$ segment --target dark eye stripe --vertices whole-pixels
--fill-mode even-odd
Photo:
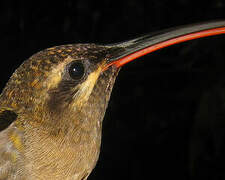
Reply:
[[[60,114],[60,109],[64,106],[68,105],[73,100],[73,96],[76,94],[78,89],[74,88],[80,83],[73,82],[75,81],[62,80],[59,84],[57,88],[50,90],[49,91],[50,98],[48,102],[48,106],[51,111],[54,112],[59,112]]]

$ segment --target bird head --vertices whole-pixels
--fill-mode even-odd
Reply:
[[[110,96],[111,91],[116,77],[120,67],[128,62],[146,54],[167,46],[181,42],[202,37],[224,33],[224,21],[218,21],[216,22],[199,24],[172,29],[167,30],[156,33],[143,36],[139,38],[116,44],[106,45],[84,44],[64,45],[51,48],[42,51],[32,56],[21,65],[14,73],[7,84],[1,95],[1,106],[11,107],[17,113],[27,117],[27,122],[22,122],[37,124],[54,130],[63,129],[67,129],[70,127],[76,127],[80,124],[87,122],[92,125],[101,124]]]
[[[120,47],[110,47],[92,44],[77,44],[73,45],[68,45],[58,46],[44,50],[32,56],[19,67],[12,76],[9,81],[1,96],[2,106],[10,107],[19,114],[29,117],[22,119],[27,119],[27,123],[38,124],[38,126],[43,123],[43,127],[47,127],[55,131],[61,129],[71,126],[77,125],[83,122],[91,120],[94,123],[100,124],[103,118],[109,99],[112,88],[119,69],[114,66],[111,66],[106,68],[114,54],[115,54],[123,49]]]
[[[110,96],[115,79],[121,66],[141,56],[167,46],[189,40],[207,36],[225,33],[225,21],[216,21],[216,22],[193,25],[162,31],[158,33],[148,35],[121,43],[108,45],[80,44],[58,46],[44,50],[32,56],[27,60],[14,72],[0,96],[0,120],[4,122],[0,128],[1,132],[0,140],[0,155],[8,166],[8,157],[13,163],[13,169],[0,172],[0,178],[15,177],[17,176],[24,177],[28,175],[34,179],[40,178],[41,179],[68,179],[86,179],[95,165],[99,154],[101,139],[101,126],[104,115]],[[21,166],[25,166],[26,172],[23,172]],[[11,150],[11,156],[6,154]],[[7,172],[13,173],[9,175]]]

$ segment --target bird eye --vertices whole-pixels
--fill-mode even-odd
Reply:
[[[81,79],[84,75],[85,71],[84,66],[81,62],[73,62],[69,65],[68,70],[69,74],[72,79],[77,80]]]

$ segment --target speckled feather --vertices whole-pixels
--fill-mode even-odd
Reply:
[[[15,72],[10,79],[3,91],[0,97],[0,121],[7,121],[10,125],[4,127],[0,133],[0,179],[18,180],[23,179],[70,179],[77,180],[86,179],[94,167],[98,158],[101,140],[101,126],[104,115],[110,96],[113,85],[118,72],[117,68],[111,67],[106,71],[102,72],[105,63],[115,49],[110,49],[109,47],[99,46],[92,44],[78,44],[72,45],[58,46],[44,50],[34,55],[24,62]],[[86,76],[80,81],[70,81],[66,67],[69,63],[77,60],[83,62],[86,67]],[[7,111],[6,115],[2,114]]]

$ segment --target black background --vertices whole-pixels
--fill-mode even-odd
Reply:
[[[103,125],[103,138],[101,154],[96,167],[88,179],[93,180],[108,179],[127,179],[131,180],[142,179],[163,179],[167,178],[180,179],[196,179],[203,178],[213,180],[225,179],[225,130],[225,79],[225,36],[221,35],[188,42],[170,47],[153,53],[128,64],[122,68],[115,85]],[[9,77],[20,64],[31,55],[45,48],[57,45],[72,43],[111,43],[129,39],[150,32],[174,26],[218,19],[225,19],[225,2],[221,0],[151,0],[147,1],[135,0],[107,0],[103,1],[85,0],[43,1],[25,1],[1,0],[0,5],[0,54],[1,64],[0,71],[1,81],[0,85],[2,89]]]

